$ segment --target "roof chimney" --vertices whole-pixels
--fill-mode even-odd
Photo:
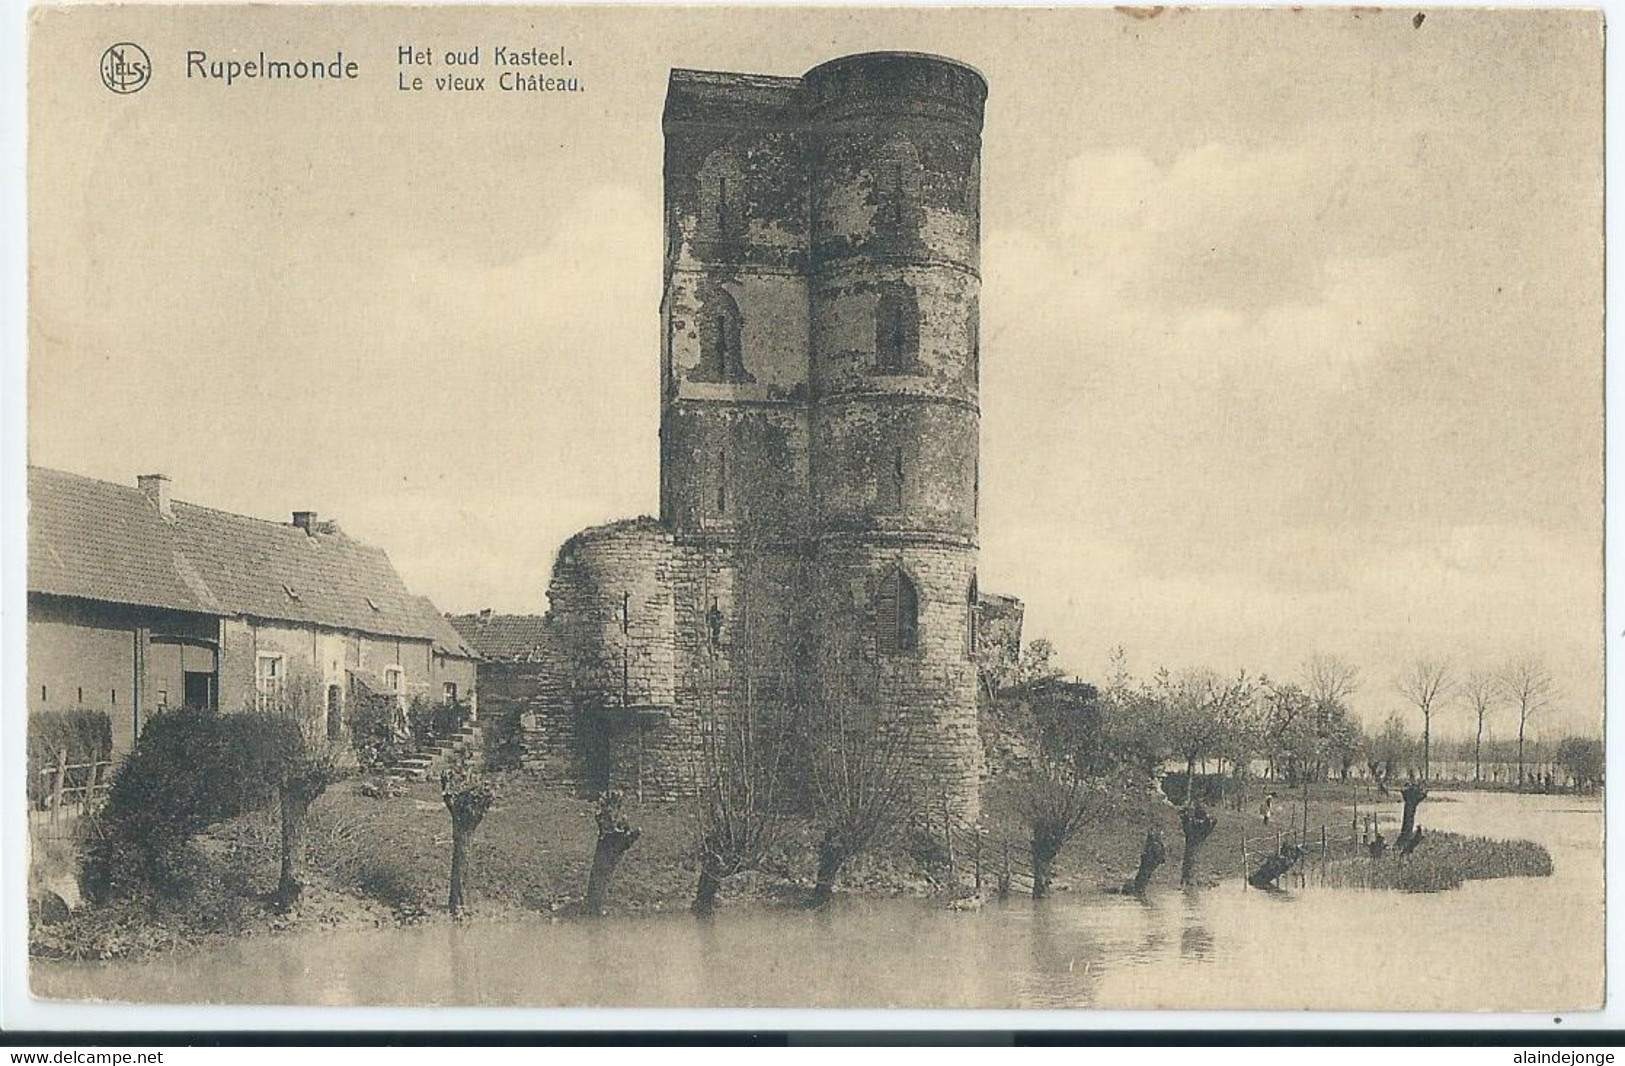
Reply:
[[[318,516],[316,511],[293,511],[292,516],[292,524],[301,529],[309,536],[314,536],[318,531]]]
[[[479,624],[483,626],[489,624],[493,609],[487,608],[479,610],[478,619]]]
[[[168,521],[173,517],[170,492],[170,479],[167,475],[161,474],[138,475],[137,481],[139,489],[157,509],[161,516]]]

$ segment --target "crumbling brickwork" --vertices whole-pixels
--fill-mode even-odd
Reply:
[[[934,808],[945,799],[975,816],[982,755],[976,728],[980,135],[986,87],[981,75],[955,61],[909,53],[873,53],[832,60],[800,78],[673,70],[664,109],[666,244],[662,306],[661,516],[585,531],[561,549],[552,577],[543,678],[534,684],[529,742],[534,765],[585,784],[669,797],[693,791],[695,757],[707,728],[745,710],[804,726],[820,712],[820,695],[863,681],[863,699],[909,736],[909,770]]]

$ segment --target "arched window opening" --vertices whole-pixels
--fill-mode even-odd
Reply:
[[[742,316],[737,303],[725,290],[719,288],[705,295],[701,321],[701,360],[697,379],[708,381],[743,382],[752,380],[745,368],[742,347]]]
[[[919,599],[917,587],[900,569],[894,569],[883,579],[876,600],[876,641],[878,650],[883,654],[892,654],[917,649],[919,637]]]
[[[912,289],[905,284],[893,282],[883,285],[877,303],[875,327],[876,337],[877,368],[884,373],[900,373],[912,369],[917,358],[919,324],[917,302]]]

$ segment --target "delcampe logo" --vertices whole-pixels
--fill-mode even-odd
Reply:
[[[127,41],[110,45],[101,56],[100,71],[104,85],[113,92],[120,94],[129,94],[139,91],[149,82],[151,73],[151,62],[146,52],[138,45]]]

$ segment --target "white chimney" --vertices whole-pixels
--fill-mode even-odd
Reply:
[[[171,504],[170,485],[170,478],[163,474],[138,475],[138,486],[141,491],[156,508],[162,517],[167,520],[172,519],[173,515]]]

